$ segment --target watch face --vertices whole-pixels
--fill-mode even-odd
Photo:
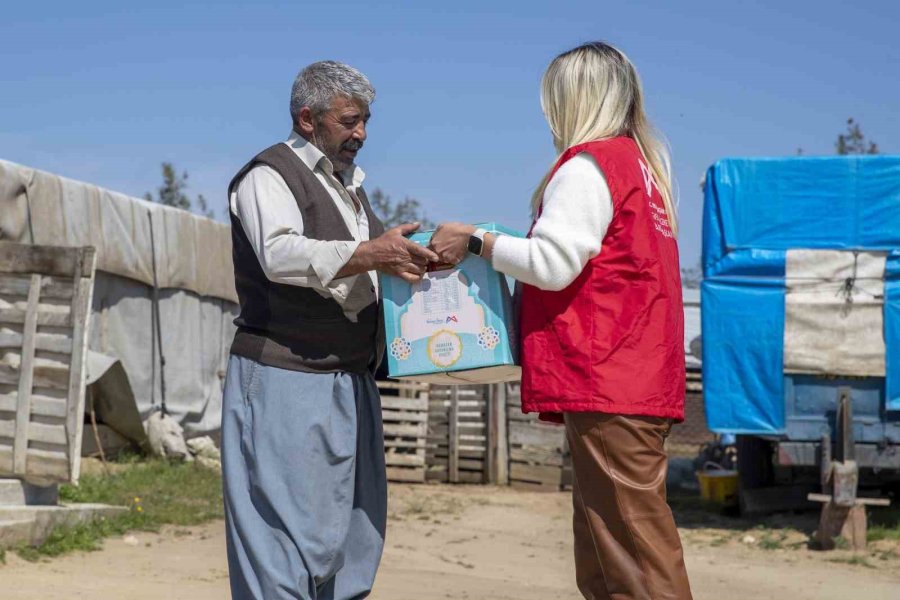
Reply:
[[[474,236],[470,236],[467,249],[471,253],[480,256],[482,252],[483,241],[479,238]]]

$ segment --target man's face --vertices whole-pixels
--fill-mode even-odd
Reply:
[[[313,115],[309,109],[305,107],[301,110],[299,127],[302,134],[321,151],[333,164],[335,171],[341,171],[347,168],[353,163],[358,152],[362,147],[366,138],[366,125],[371,115],[368,107],[363,101],[342,97],[334,97],[329,109],[320,115]]]

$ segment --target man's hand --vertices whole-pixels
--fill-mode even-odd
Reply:
[[[477,230],[474,226],[460,223],[442,223],[437,229],[431,239],[429,246],[440,258],[441,262],[454,265],[459,264],[467,257],[469,237]]]
[[[360,243],[355,253],[344,267],[338,272],[337,277],[344,277],[372,270],[378,271],[402,278],[409,283],[415,283],[421,280],[427,269],[428,262],[438,262],[438,254],[404,237],[419,229],[419,223],[409,223],[392,228],[374,240]]]

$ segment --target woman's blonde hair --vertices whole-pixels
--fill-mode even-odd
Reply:
[[[624,53],[604,42],[591,42],[570,50],[556,57],[544,73],[541,83],[541,105],[554,139],[555,148],[560,155],[574,145],[625,135],[634,139],[648,165],[664,203],[671,230],[677,235],[677,227],[671,179],[671,162],[666,144],[649,121],[644,110],[642,86],[636,70]],[[536,216],[551,174],[547,172],[532,197],[532,211]]]

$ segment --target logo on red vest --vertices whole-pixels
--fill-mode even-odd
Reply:
[[[446,323],[451,323],[449,322],[458,323],[458,319],[456,315],[449,315],[446,319]]]
[[[661,197],[661,193],[649,168],[640,158],[638,161],[642,174],[652,218],[654,223],[654,229],[660,234],[667,238],[675,238],[671,230],[665,207],[654,202],[652,193],[654,186]]]

